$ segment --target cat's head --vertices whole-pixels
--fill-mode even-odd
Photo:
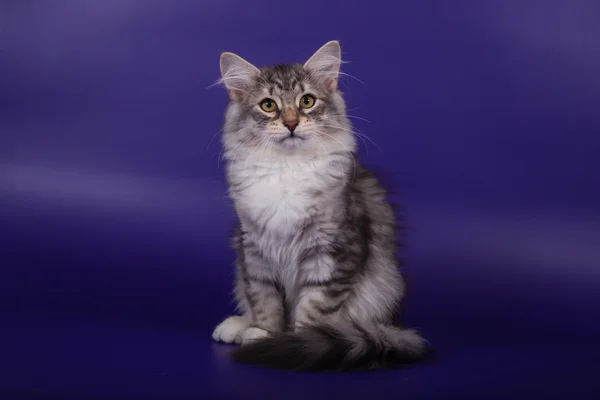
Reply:
[[[223,53],[220,60],[221,80],[227,89],[231,100],[226,115],[224,134],[225,157],[229,158],[240,156],[244,157],[253,152],[259,152],[276,156],[306,156],[337,152],[353,152],[356,145],[354,134],[346,116],[345,103],[338,88],[338,80],[342,61],[339,42],[332,41],[325,44],[303,64],[278,65],[259,69],[242,58],[232,53]]]

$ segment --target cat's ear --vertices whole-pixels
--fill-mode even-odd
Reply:
[[[242,97],[251,87],[260,73],[260,70],[250,63],[234,53],[226,52],[221,54],[220,61],[221,82],[226,86],[230,97],[233,101],[239,101]]]
[[[339,72],[342,61],[341,58],[341,49],[338,40],[328,42],[324,45],[312,55],[308,61],[304,64],[304,68],[308,70],[325,88],[331,92],[337,90]]]

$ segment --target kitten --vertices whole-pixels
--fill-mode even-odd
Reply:
[[[298,370],[344,370],[381,368],[393,364],[414,361],[424,356],[428,347],[425,340],[416,332],[396,325],[395,317],[404,293],[404,284],[395,259],[396,246],[395,215],[386,198],[386,192],[373,175],[357,162],[356,141],[338,85],[342,53],[336,40],[323,45],[304,65],[281,65],[259,69],[233,53],[223,53],[220,60],[221,82],[226,86],[231,100],[226,112],[223,141],[229,190],[240,223],[233,241],[237,256],[237,272],[234,292],[241,315],[228,317],[214,330],[213,337],[216,341],[242,344],[232,353],[235,360],[274,368]]]

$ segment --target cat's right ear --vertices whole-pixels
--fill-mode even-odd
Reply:
[[[226,52],[221,54],[220,61],[221,82],[226,86],[231,100],[235,101],[239,101],[243,96],[252,86],[260,73],[260,70],[250,63],[234,53]]]

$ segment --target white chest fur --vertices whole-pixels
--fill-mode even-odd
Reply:
[[[265,262],[264,266],[281,281],[287,292],[292,298],[298,271],[296,267],[304,250],[313,246],[315,238],[303,230],[303,225],[308,221],[314,222],[315,210],[322,216],[332,211],[332,200],[344,185],[344,175],[339,173],[337,177],[332,172],[332,162],[338,167],[339,163],[335,157],[328,156],[307,161],[294,161],[286,160],[246,166],[242,163],[230,165],[229,176],[232,185],[231,194],[238,214],[247,236],[254,246],[257,246]]]
[[[232,171],[235,175],[235,179],[243,183],[240,190],[234,194],[236,208],[242,218],[247,218],[267,233],[282,235],[290,234],[301,223],[310,217],[310,210],[316,206],[315,192],[327,190],[327,180],[323,178],[323,170],[329,162],[328,160],[313,160],[309,161],[284,161],[276,163],[260,164],[250,167]]]

